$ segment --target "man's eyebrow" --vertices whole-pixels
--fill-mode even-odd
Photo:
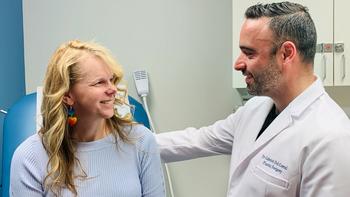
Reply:
[[[244,46],[239,46],[239,47],[242,51],[255,52],[256,50],[252,48]]]

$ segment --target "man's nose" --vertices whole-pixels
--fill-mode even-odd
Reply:
[[[240,54],[238,58],[236,60],[233,66],[235,70],[241,71],[246,69],[246,64],[243,59],[242,56],[242,54]]]

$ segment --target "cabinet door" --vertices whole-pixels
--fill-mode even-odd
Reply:
[[[323,43],[327,45],[324,46],[330,46],[330,51],[322,53],[316,53],[314,61],[314,70],[315,74],[319,76],[325,86],[333,86],[333,54],[332,50],[333,36],[333,0],[323,0],[321,4],[319,1],[313,0],[299,0],[295,2],[301,3],[309,8],[309,12],[315,24],[317,33],[317,44]]]
[[[315,24],[317,32],[317,43],[333,43],[333,0],[323,0],[321,4],[316,0],[296,0],[293,2],[299,3],[308,7],[312,18]],[[248,7],[257,3],[265,3],[280,2],[283,0],[252,0],[248,1],[242,0],[232,0],[233,12],[233,64],[240,53],[239,44],[239,36],[240,28],[243,22],[244,18],[244,12]],[[325,86],[333,86],[333,53],[316,53],[314,64],[314,70],[315,72],[322,80]],[[233,68],[233,88],[241,88],[246,87],[244,80],[244,78],[241,73],[236,71]],[[344,2],[347,0],[343,0]]]
[[[348,17],[350,16],[349,11],[350,2],[347,0],[335,0],[334,3],[334,50],[334,86],[346,86],[350,85],[350,36],[350,28],[347,26],[348,22]]]

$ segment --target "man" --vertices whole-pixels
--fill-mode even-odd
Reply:
[[[343,197],[350,196],[350,187],[348,183],[350,179],[350,152],[350,123],[347,116],[325,91],[321,81],[313,73],[313,60],[315,55],[316,37],[315,27],[306,7],[302,5],[286,2],[261,5],[257,4],[247,9],[245,15],[246,19],[241,29],[239,45],[241,52],[235,63],[234,68],[241,71],[245,77],[246,84],[249,92],[256,96],[224,120],[219,121],[210,126],[198,129],[190,128],[180,131],[164,133],[157,135],[157,141],[159,145],[162,159],[166,162],[178,161],[220,154],[231,154],[230,173],[227,196],[232,197],[242,196],[247,197],[273,196],[280,197]]]

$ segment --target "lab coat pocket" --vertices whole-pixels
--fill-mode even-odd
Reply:
[[[279,177],[268,172],[262,168],[258,166],[254,166],[256,167],[252,169],[253,174],[261,180],[265,182],[266,183],[271,184],[275,186],[279,187],[286,190],[289,188],[289,182],[283,178]]]

